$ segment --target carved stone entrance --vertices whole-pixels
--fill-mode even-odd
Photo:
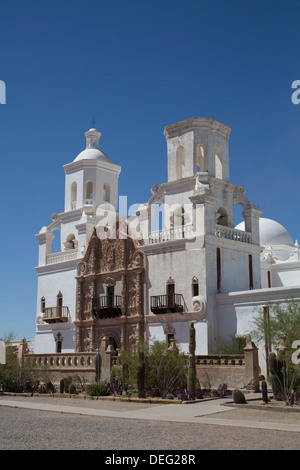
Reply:
[[[85,256],[78,266],[77,277],[77,298],[75,328],[76,332],[76,352],[100,351],[103,365],[108,365],[107,356],[107,348],[111,352],[110,356],[114,357],[119,349],[132,347],[133,337],[136,342],[144,338],[144,283],[145,263],[144,254],[137,247],[134,241],[129,237],[111,239],[98,237],[94,228]]]

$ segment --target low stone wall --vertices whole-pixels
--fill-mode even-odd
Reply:
[[[244,355],[210,355],[196,356],[196,369],[201,388],[218,388],[220,384],[226,384],[229,389],[235,388],[250,389],[254,391],[259,391],[259,386],[258,377],[259,373],[258,358],[258,351],[253,343],[249,343],[244,350]],[[51,373],[55,382],[59,382],[61,378],[77,374],[81,377],[90,381],[94,381],[95,377],[95,364],[96,352],[90,353],[82,353],[30,354],[25,354],[23,359],[32,358],[37,367],[46,367]],[[100,351],[101,359],[101,377],[109,380],[111,365],[116,361],[115,352],[108,349]]]
[[[55,382],[59,381],[63,377],[72,376],[76,374],[85,379],[93,381],[95,377],[95,363],[96,353],[57,353],[55,354],[26,354],[24,357],[25,361],[27,358],[33,360],[34,364],[42,369],[44,366],[53,376]]]
[[[196,369],[198,378],[200,382],[201,388],[216,389],[221,385],[226,384],[229,389],[237,388],[244,389],[249,389],[256,392],[259,391],[259,378],[258,350],[253,343],[249,343],[244,350],[244,355],[210,355],[196,356]]]

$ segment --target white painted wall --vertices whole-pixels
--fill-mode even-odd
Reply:
[[[36,354],[52,354],[56,353],[56,344],[55,337],[56,339],[59,332],[63,337],[62,344],[62,353],[70,353],[74,352],[75,336],[75,329],[73,324],[59,323],[49,325],[38,325],[37,328],[36,334],[32,342],[31,347],[32,351]]]
[[[175,338],[178,342],[178,345],[181,352],[188,354],[189,352],[189,335],[190,321],[178,321],[168,322],[166,319],[164,324],[149,324],[147,328],[147,334],[150,342],[155,340],[160,341],[166,341],[166,335],[164,331],[164,327],[170,323],[175,330]],[[196,349],[195,354],[197,355],[207,354],[207,324],[195,321],[194,325],[196,336]]]
[[[216,297],[216,305],[217,333],[219,341],[226,340],[231,340],[233,335],[248,335],[255,328],[253,321],[258,314],[258,310],[270,302],[283,303],[292,298],[296,300],[300,300],[300,286],[293,288],[280,287],[241,292],[231,292],[227,294],[221,294]],[[259,347],[259,363],[262,375],[266,373],[266,369],[264,347],[263,343],[255,346]]]
[[[75,321],[76,303],[76,281],[75,277],[77,274],[77,268],[78,260],[61,263],[54,265],[49,265],[42,270],[37,268],[38,272],[37,306],[37,315],[41,315],[40,306],[40,299],[45,296],[46,302],[46,307],[53,307],[57,305],[57,295],[60,290],[63,295],[63,305],[68,306],[71,319],[71,321]]]

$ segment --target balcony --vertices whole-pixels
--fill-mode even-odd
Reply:
[[[77,259],[78,255],[78,251],[76,247],[75,249],[71,249],[55,253],[48,254],[46,258],[46,265],[58,263],[75,259]]]
[[[241,242],[248,243],[252,243],[251,233],[233,228],[225,226],[217,225],[215,225],[215,236],[219,238],[222,238]]]
[[[55,323],[68,322],[69,316],[69,308],[65,306],[57,306],[55,307],[47,307],[44,309],[43,316],[43,321],[47,323]]]
[[[116,318],[122,315],[122,296],[113,295],[111,296],[104,296],[94,297],[92,300],[92,315],[94,319]]]
[[[185,225],[171,228],[158,231],[150,232],[148,235],[148,241],[145,240],[146,244],[151,244],[164,243],[177,240],[188,239],[192,239],[198,234],[195,227],[191,224],[187,224]],[[252,238],[251,233],[233,228],[216,224],[215,226],[214,235],[219,238],[237,241],[245,243],[252,243]]]
[[[150,232],[148,235],[148,244],[152,244],[161,243],[177,240],[193,238],[195,234],[194,233],[194,228],[192,224],[187,224],[187,225],[175,227],[158,231]]]
[[[159,314],[177,312],[183,312],[183,306],[184,302],[182,294],[173,294],[169,295],[150,296],[150,307],[151,311],[155,314]]]

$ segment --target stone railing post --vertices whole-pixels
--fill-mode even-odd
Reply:
[[[24,356],[28,351],[28,347],[27,343],[25,339],[23,339],[21,343],[20,343],[18,348],[17,355],[19,362],[23,364],[24,360]]]
[[[258,349],[255,345],[251,340],[244,349],[245,365],[245,386],[251,385],[253,388],[253,392],[259,392],[259,370],[258,353]]]

